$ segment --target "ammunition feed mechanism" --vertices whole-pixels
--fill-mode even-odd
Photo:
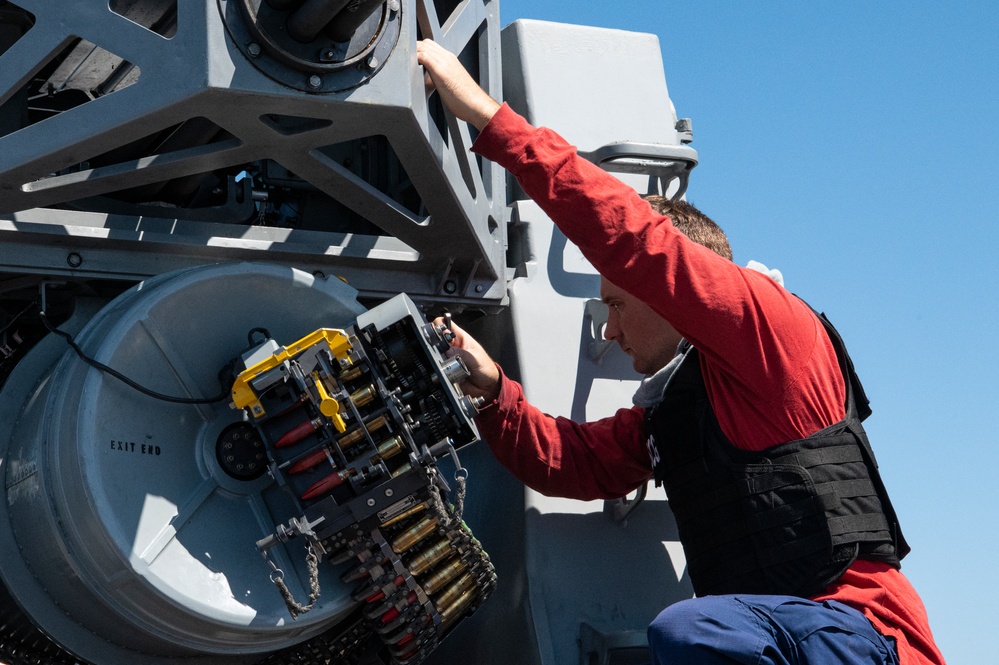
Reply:
[[[322,561],[345,568],[340,580],[354,587],[352,597],[360,606],[359,630],[377,636],[388,662],[401,665],[420,662],[463,617],[473,612],[492,592],[497,577],[488,556],[460,518],[467,473],[458,460],[456,450],[479,439],[472,419],[479,406],[454,386],[469,374],[459,356],[448,357],[450,331],[443,325],[428,324],[404,294],[359,317],[357,325],[346,330],[320,329],[285,347],[268,337],[244,356],[245,369],[234,379],[232,407],[245,410],[248,419],[233,436],[241,443],[223,451],[222,465],[247,475],[267,470],[293,498],[298,512],[256,544],[265,557],[274,546],[301,538],[310,573],[308,605],[296,600],[284,582],[282,570],[271,560],[271,578],[284,598],[292,618],[310,610],[320,593],[316,568]],[[451,491],[437,464],[442,456],[454,463],[455,500],[447,500]]]

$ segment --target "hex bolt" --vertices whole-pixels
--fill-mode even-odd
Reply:
[[[372,71],[376,70],[380,63],[379,62],[376,56],[372,55],[367,59],[366,64],[367,68]]]
[[[261,49],[260,45],[254,42],[249,44],[247,48],[248,52],[251,57],[258,57],[261,53]]]
[[[457,286],[454,280],[447,280],[444,285],[444,289],[445,293],[450,294],[454,294],[457,290]]]
[[[308,84],[310,88],[316,89],[320,88],[322,84],[322,79],[317,75],[312,75],[308,80]]]
[[[480,284],[475,286],[475,292],[477,293],[481,293],[484,289],[483,285]]]
[[[75,252],[71,252],[67,257],[67,264],[72,268],[77,268],[81,266],[83,261],[82,257],[79,253]]]
[[[388,5],[388,10],[393,13],[398,12],[400,7],[398,0],[389,0]]]

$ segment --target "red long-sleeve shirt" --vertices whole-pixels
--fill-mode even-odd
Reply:
[[[602,275],[652,307],[698,349],[708,396],[724,433],[738,447],[755,450],[806,437],[844,418],[845,386],[835,352],[820,322],[803,303],[764,274],[741,267],[688,240],[629,187],[577,155],[575,148],[549,129],[532,127],[505,104],[476,140],[473,150],[506,168]],[[545,494],[585,499],[619,497],[651,477],[651,463],[646,450],[642,408],[620,409],[614,416],[582,424],[544,414],[526,402],[521,386],[504,377],[496,406],[479,415],[479,428],[499,460],[527,485]],[[932,637],[922,602],[901,572],[881,563],[858,561],[816,600],[835,599],[860,609],[882,633],[896,638],[902,665],[944,663]]]

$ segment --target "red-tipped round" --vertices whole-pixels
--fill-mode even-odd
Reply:
[[[299,442],[317,429],[322,422],[317,418],[301,424],[290,430],[284,434],[275,442],[275,447],[280,448],[287,447]]]
[[[301,473],[310,469],[325,461],[329,461],[325,449],[321,448],[313,452],[297,461],[289,467],[288,474],[296,474]]]
[[[340,471],[332,474],[315,483],[306,490],[300,497],[304,500],[308,500],[328,492],[341,485],[343,481],[349,474],[345,471]]]

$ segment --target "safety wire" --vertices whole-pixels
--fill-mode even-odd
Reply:
[[[114,369],[86,355],[76,342],[72,335],[54,326],[47,317],[43,304],[39,311],[40,320],[49,331],[64,339],[77,356],[88,365],[119,380],[135,390],[158,400],[174,403],[195,405],[200,404],[210,404],[220,402],[230,397],[230,389],[224,387],[220,393],[212,397],[206,398],[191,398],[166,395],[145,387]]]
[[[285,582],[283,570],[270,560],[265,551],[264,557],[272,569],[270,576],[271,581],[278,589],[292,618],[297,620],[298,615],[311,611],[321,594],[318,566],[319,558],[315,550],[311,537],[307,547],[306,562],[309,573],[309,603],[304,605],[296,601],[292,593]]]
[[[436,468],[428,469],[428,473],[432,474],[428,485],[429,503],[438,520],[439,524],[445,528],[450,528],[460,523],[462,519],[467,487],[466,486],[468,471],[461,464],[453,447],[449,443],[448,448],[456,466],[454,476],[456,483],[455,500],[449,511],[438,483],[443,481],[439,479],[439,473]]]

